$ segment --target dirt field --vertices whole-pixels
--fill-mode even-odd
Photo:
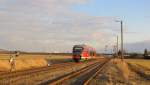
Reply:
[[[21,54],[15,59],[16,61],[15,71],[16,70],[21,70],[35,68],[39,67],[48,66],[46,65],[50,62],[49,61],[53,62],[54,61],[62,61],[66,59],[70,59],[71,58],[70,56],[54,55],[44,55],[28,54]],[[11,67],[11,65],[9,61],[11,56],[15,56],[14,55],[6,54],[0,54],[0,72],[6,71],[10,71]]]

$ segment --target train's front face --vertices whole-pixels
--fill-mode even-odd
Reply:
[[[81,60],[82,55],[83,47],[74,46],[73,49],[73,59],[77,62]]]

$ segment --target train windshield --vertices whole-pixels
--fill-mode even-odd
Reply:
[[[81,47],[74,47],[73,52],[82,52],[83,48]]]

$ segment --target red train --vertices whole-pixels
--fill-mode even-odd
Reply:
[[[90,59],[96,57],[96,50],[93,48],[89,46],[85,45],[74,45],[73,50],[73,60],[76,62],[80,62],[78,61]]]

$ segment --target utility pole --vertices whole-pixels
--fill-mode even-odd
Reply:
[[[123,43],[123,21],[122,20],[120,21],[117,20],[116,22],[120,22],[121,26],[121,58],[123,62],[124,57],[124,53],[123,48],[124,50]]]
[[[122,20],[120,21],[121,25],[121,58],[123,62],[124,55],[124,51],[123,48],[124,50],[123,45],[123,21]]]
[[[116,55],[118,58],[118,34],[117,37],[117,48]]]

